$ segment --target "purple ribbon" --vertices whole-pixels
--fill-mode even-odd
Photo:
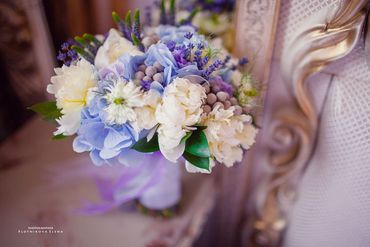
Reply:
[[[162,201],[163,207],[170,207],[177,203],[180,198],[180,181],[179,170],[178,164],[173,164],[168,161],[158,152],[151,154],[141,154],[145,156],[141,163],[130,167],[122,166],[122,173],[116,181],[112,181],[112,179],[102,178],[98,176],[95,176],[95,180],[100,194],[103,201],[97,204],[91,203],[86,203],[84,207],[78,212],[88,215],[104,213],[129,201],[136,199],[140,199],[140,197],[149,191],[153,194],[154,189],[154,195],[163,196],[160,198],[155,198],[157,202],[153,202],[153,205],[157,205],[158,200]],[[173,190],[168,192],[168,186],[173,186]],[[150,201],[146,200],[147,207],[150,207]],[[166,193],[161,193],[163,189],[167,190]],[[166,197],[172,198],[167,201],[166,203]]]

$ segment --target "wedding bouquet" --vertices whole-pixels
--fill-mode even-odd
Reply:
[[[161,186],[161,200],[156,192],[150,192],[140,200],[144,205],[157,209],[167,207],[179,200],[179,189],[168,181],[179,178],[179,171],[171,172],[179,161],[185,160],[185,167],[188,172],[210,173],[217,162],[230,167],[242,160],[244,151],[249,149],[255,141],[257,131],[250,113],[253,108],[252,101],[258,94],[248,75],[243,75],[243,70],[248,62],[246,58],[234,59],[223,49],[217,49],[191,25],[193,13],[180,21],[176,21],[175,2],[171,0],[168,12],[165,7],[165,0],[161,4],[161,24],[154,27],[146,26],[144,31],[140,21],[140,11],[136,10],[133,17],[129,11],[124,21],[114,11],[112,16],[119,29],[112,29],[104,36],[86,34],[62,45],[58,58],[63,62],[63,67],[55,69],[56,75],[52,77],[46,91],[55,96],[56,101],[45,102],[34,105],[31,109],[43,115],[44,119],[55,120],[58,126],[54,134],[54,140],[74,135],[73,148],[78,153],[89,152],[92,161],[96,166],[121,164],[129,171],[122,184],[129,185],[124,192],[117,193],[111,185],[109,198],[113,198],[111,204],[105,206],[110,208],[128,200],[139,197],[156,185]],[[162,173],[164,182],[159,181]],[[170,193],[171,188],[177,192]]]

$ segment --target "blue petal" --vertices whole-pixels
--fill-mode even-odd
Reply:
[[[200,76],[202,73],[203,72],[199,70],[197,66],[192,64],[193,65],[189,65],[177,70],[176,73],[177,71],[177,76],[179,77],[183,77],[189,75],[196,75]]]
[[[129,131],[127,129],[126,132],[124,128],[124,130],[119,132],[113,128],[109,128],[109,131],[104,141],[104,147],[109,148],[113,148],[117,147],[120,143],[129,141],[131,138],[131,134],[127,132]]]
[[[96,149],[94,149],[94,150],[90,152],[90,157],[91,159],[94,164],[94,165],[99,166],[103,165],[105,162],[100,156],[100,154],[99,156],[100,151]]]
[[[74,139],[73,144],[73,150],[78,153],[81,153],[86,151],[90,151],[92,150],[92,146],[87,142],[80,136],[78,136]]]
[[[102,159],[109,159],[113,158],[119,154],[120,152],[119,150],[107,148],[103,148],[100,152],[99,154]]]
[[[100,122],[93,122],[91,123],[87,123],[81,126],[79,131],[79,135],[83,136],[87,142],[89,142],[92,146],[96,148],[101,149],[104,147],[104,142],[105,138],[108,133],[108,130],[104,128],[104,123]]]
[[[140,56],[132,56],[126,53],[127,54],[125,54],[119,58],[119,63],[122,63],[124,69],[122,74],[119,75],[123,77],[123,78],[129,80],[134,78],[134,75],[137,69],[137,66],[142,63],[146,57],[146,55]]]
[[[148,154],[144,154],[131,149],[126,149],[122,151],[121,151],[118,157],[118,161],[122,164],[126,166],[132,166],[141,165],[144,161],[148,161],[147,160],[146,158]]]
[[[155,81],[151,83],[150,88],[151,90],[155,90],[161,94],[161,96],[164,90],[164,87],[159,82]]]
[[[158,44],[153,45],[148,49],[147,54],[148,54],[147,58],[144,62],[148,65],[152,65],[156,62],[160,62],[159,63],[166,68],[166,67],[173,66],[171,67],[176,67],[176,61],[168,48],[165,44],[158,43]]]

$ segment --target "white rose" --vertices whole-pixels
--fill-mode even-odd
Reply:
[[[104,68],[116,61],[119,57],[127,53],[128,54],[133,56],[138,55],[144,55],[141,51],[128,40],[121,36],[119,32],[114,29],[110,29],[109,34],[103,45],[98,49],[94,62],[96,67],[99,69]]]
[[[192,126],[200,122],[202,111],[201,107],[206,97],[205,90],[201,85],[192,83],[188,80],[184,78],[175,78],[172,83],[165,88],[162,101],[158,106],[155,114],[157,121],[160,125],[158,129],[158,140],[161,151],[166,158],[174,163],[181,156],[185,148],[185,144],[181,143],[181,139],[186,135],[186,132],[190,131]]]
[[[233,106],[226,110],[217,106],[203,121],[203,124],[207,126],[205,133],[207,137],[211,154],[215,157],[217,161],[224,164],[228,167],[232,166],[236,162],[240,162],[243,157],[243,148],[248,150],[255,141],[255,138],[258,131],[251,123],[251,116],[243,114],[238,116],[233,114],[234,108]]]
[[[83,107],[87,105],[89,100],[88,99],[89,90],[97,85],[97,75],[93,66],[85,60],[83,59],[78,61],[76,65],[66,66],[64,65],[60,68],[55,68],[56,75],[51,78],[51,84],[48,85],[47,92],[55,95],[57,107],[60,109],[63,116],[59,119],[57,121],[60,125],[54,134],[56,135],[60,134],[69,135],[73,135],[77,130],[80,124],[81,117],[80,114]]]

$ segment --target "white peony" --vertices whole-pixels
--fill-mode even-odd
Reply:
[[[161,95],[155,90],[150,90],[143,94],[143,105],[144,106],[135,108],[135,110],[137,117],[137,124],[139,129],[151,129],[157,125],[158,123],[155,116],[156,109],[161,99]]]
[[[143,106],[143,94],[139,87],[137,86],[131,81],[128,82],[120,78],[114,84],[106,88],[107,92],[104,96],[107,102],[105,110],[107,114],[105,119],[108,124],[117,124],[119,125],[124,124],[127,122],[135,122],[137,119],[137,115],[134,108]]]
[[[192,126],[200,122],[202,111],[201,107],[206,97],[205,90],[201,85],[192,83],[188,80],[184,78],[175,78],[172,83],[168,85],[165,89],[161,104],[158,105],[155,115],[158,123],[160,124],[158,128],[158,140],[161,152],[170,161],[175,162],[182,154],[186,145],[180,140],[185,136],[188,131],[190,131]]]
[[[248,150],[254,143],[258,130],[251,124],[251,116],[243,114],[241,115],[233,115],[234,107],[231,107],[226,110],[217,106],[203,121],[203,124],[207,126],[205,133],[208,140],[211,153],[216,159],[219,162],[224,164],[228,167],[232,167],[235,162],[240,162],[243,157],[243,149]]]
[[[117,30],[112,28],[109,32],[109,34],[103,45],[98,49],[94,62],[96,67],[99,69],[104,68],[116,61],[119,57],[125,54],[128,54],[133,56],[138,55],[143,55],[143,53],[135,46],[128,40],[121,36]]]
[[[81,117],[80,115],[82,108],[88,104],[88,97],[90,89],[97,85],[97,75],[93,66],[82,58],[76,65],[66,66],[64,65],[60,68],[55,68],[56,75],[51,78],[51,84],[48,85],[47,92],[55,95],[57,107],[60,109],[63,116],[59,119],[57,121],[60,125],[54,134],[56,135],[60,134],[69,135],[75,134],[80,124]]]

